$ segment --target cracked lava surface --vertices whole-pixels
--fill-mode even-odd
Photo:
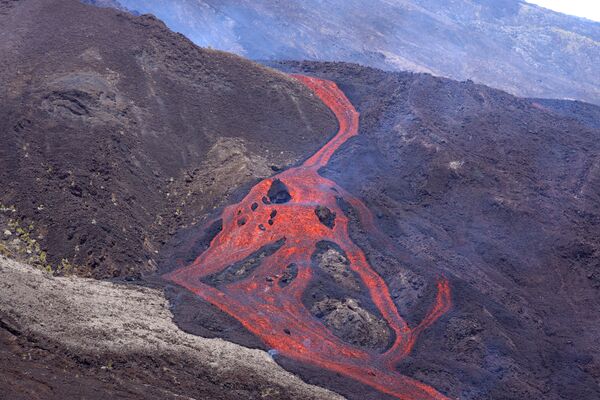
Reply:
[[[286,170],[255,185],[241,202],[226,207],[222,213],[223,227],[204,252],[191,264],[165,275],[166,279],[184,287],[234,317],[268,346],[286,357],[339,373],[400,399],[447,399],[432,387],[400,374],[396,369],[397,363],[410,353],[419,334],[451,307],[450,287],[445,277],[438,280],[436,300],[425,318],[415,327],[410,327],[401,316],[391,297],[386,283],[369,264],[364,253],[349,237],[349,221],[339,204],[341,198],[354,208],[362,226],[376,237],[386,240],[376,229],[370,212],[364,204],[333,182],[319,175],[317,170],[326,165],[333,154],[347,139],[358,134],[359,114],[335,83],[311,77],[292,75],[315,93],[335,114],[339,123],[339,131],[327,144],[300,166]],[[303,305],[302,296],[313,275],[311,257],[320,241],[329,241],[336,244],[346,253],[351,269],[363,282],[373,302],[394,334],[393,343],[383,353],[354,346],[337,337]],[[232,266],[243,262],[269,246],[275,250],[261,256],[258,266],[237,279],[214,285],[208,283],[211,277],[218,276]],[[327,210],[334,218],[334,223],[324,222],[318,210]]]

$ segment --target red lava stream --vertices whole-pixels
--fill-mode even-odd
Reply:
[[[437,294],[431,310],[416,327],[411,328],[401,316],[391,297],[386,283],[369,265],[364,253],[350,238],[348,226],[349,220],[337,202],[340,197],[353,206],[363,227],[378,237],[371,214],[364,204],[332,181],[318,175],[318,169],[326,165],[334,152],[350,137],[357,135],[359,114],[343,93],[333,82],[310,77],[293,75],[313,91],[335,114],[339,122],[339,131],[327,144],[300,166],[286,170],[255,185],[241,202],[226,207],[222,213],[223,227],[204,252],[191,264],[164,276],[169,280],[184,287],[239,320],[246,328],[284,356],[342,374],[400,399],[447,399],[431,387],[399,373],[395,367],[399,361],[410,353],[419,334],[447,311],[451,305],[450,289],[447,279],[441,278],[437,283]],[[364,283],[373,302],[395,335],[395,341],[384,353],[363,349],[345,342],[336,336],[303,306],[302,296],[313,275],[311,259],[317,243],[324,240],[336,243],[346,254],[351,268]],[[216,287],[206,284],[204,280],[249,257],[260,249],[279,241],[283,243],[278,250],[262,259],[259,266],[247,277]],[[320,221],[314,210],[319,205],[329,208],[336,215],[334,227],[329,227]],[[270,201],[268,195],[270,187],[279,179],[290,195],[280,201]],[[296,276],[284,285],[280,284],[287,266],[296,265]]]

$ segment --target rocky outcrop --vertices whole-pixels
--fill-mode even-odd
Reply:
[[[378,318],[368,311],[361,307],[357,300],[350,298],[341,300],[337,299],[324,299],[315,303],[312,308],[311,311],[316,317],[322,319],[325,325],[329,327],[336,335],[347,342],[357,346],[379,349],[384,348],[388,345],[390,338],[390,333],[387,324],[382,319]]]
[[[155,396],[163,399],[190,398],[233,399],[343,399],[335,393],[307,384],[278,366],[266,352],[247,348],[218,339],[207,339],[185,333],[174,325],[168,303],[160,290],[80,278],[56,278],[29,266],[0,257],[0,344],[0,358],[3,364],[0,391],[14,399],[32,399],[45,392],[44,398],[57,399],[83,396],[90,399],[103,399],[128,393],[127,398],[146,398]],[[66,354],[66,360],[49,354],[49,350]],[[35,351],[24,343],[35,342]]]

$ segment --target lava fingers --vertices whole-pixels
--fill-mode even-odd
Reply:
[[[319,175],[318,171],[344,142],[358,133],[359,114],[333,82],[315,78],[295,75],[294,77],[311,89],[335,114],[339,122],[339,131],[327,144],[300,166],[286,170],[255,185],[241,202],[226,207],[221,215],[222,228],[212,240],[208,249],[199,255],[193,263],[169,273],[165,278],[186,288],[235,318],[270,347],[287,357],[339,373],[400,399],[411,400],[437,400],[446,398],[435,389],[395,371],[397,363],[410,353],[419,334],[444,314],[451,307],[450,288],[447,280],[441,279],[437,285],[438,292],[431,310],[419,325],[412,329],[401,316],[382,277],[370,266],[364,253],[351,239],[349,233],[349,220],[341,208],[339,198],[345,198],[357,211],[361,223],[377,237],[385,236],[377,231],[370,212],[364,204],[331,181]],[[303,296],[316,274],[311,257],[322,241],[334,243],[347,256],[349,269],[362,283],[368,296],[395,336],[393,344],[385,353],[351,344],[339,337],[309,311],[303,302]]]

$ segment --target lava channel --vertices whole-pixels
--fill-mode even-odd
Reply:
[[[338,203],[340,197],[353,206],[362,225],[379,237],[384,236],[375,232],[372,216],[366,206],[335,183],[318,174],[318,169],[326,165],[332,155],[344,142],[358,133],[359,114],[335,83],[311,77],[292,75],[315,93],[335,114],[339,122],[339,131],[328,143],[300,166],[286,170],[255,185],[240,203],[226,207],[222,214],[223,228],[211,242],[209,247],[190,264],[165,275],[166,279],[184,287],[234,317],[268,346],[287,357],[339,373],[400,399],[414,400],[447,398],[433,388],[396,371],[397,363],[410,353],[420,332],[432,324],[451,307],[450,284],[444,277],[438,280],[435,302],[425,318],[415,327],[410,327],[400,315],[384,280],[371,268],[363,252],[350,238],[348,226],[349,221]],[[313,275],[311,256],[320,241],[335,242],[346,254],[352,271],[362,280],[373,302],[395,335],[394,341],[384,353],[363,349],[345,342],[336,336],[303,305],[302,296]],[[237,280],[227,281],[217,287],[206,283],[207,279],[224,271],[277,242],[277,250],[261,257],[257,267]],[[334,224],[324,224],[315,211],[316,205],[326,208],[336,216]],[[295,265],[293,280],[286,274],[286,268]]]

